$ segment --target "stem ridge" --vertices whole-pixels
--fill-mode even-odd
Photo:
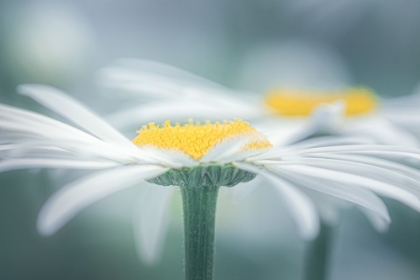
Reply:
[[[218,192],[219,186],[193,186],[185,185],[180,187],[183,202],[184,222],[185,250],[185,268],[186,280],[211,280],[213,276],[214,242],[215,232],[215,218]]]

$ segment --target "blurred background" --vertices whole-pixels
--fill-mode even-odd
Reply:
[[[366,85],[385,97],[408,95],[418,91],[420,77],[420,2],[416,0],[219,0],[194,1],[178,0],[124,0],[22,1],[0,0],[0,101],[49,114],[43,108],[17,95],[15,89],[19,83],[47,83],[64,89],[101,114],[111,112],[122,105],[100,94],[94,78],[97,70],[122,57],[150,59],[174,65],[230,87],[250,90],[259,95],[276,86],[297,86],[321,89],[360,85]],[[51,170],[10,171],[0,175],[0,279],[183,279],[182,217],[179,196],[173,202],[173,216],[162,262],[153,266],[142,264],[136,255],[131,228],[132,210],[138,189],[129,189],[101,201],[79,215],[53,237],[46,238],[38,235],[35,225],[38,211],[47,198],[66,181],[81,174]],[[219,207],[216,247],[216,279],[300,279],[305,243],[297,237],[293,223],[268,188],[261,188],[241,204],[233,204],[222,194]],[[420,279],[420,215],[396,202],[386,200],[393,222],[387,234],[378,234],[358,211],[349,210],[345,213],[336,235],[330,279]],[[60,185],[53,182],[56,177],[60,178]]]

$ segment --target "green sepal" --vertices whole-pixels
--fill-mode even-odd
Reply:
[[[185,187],[183,186],[192,187],[203,186],[222,187],[220,186],[232,187],[240,183],[248,182],[255,178],[256,174],[237,168],[232,165],[226,165],[222,166],[218,165],[209,165],[207,166],[200,166],[188,168],[176,169],[171,169],[165,173],[155,178],[148,180],[148,182],[164,186],[176,186]]]

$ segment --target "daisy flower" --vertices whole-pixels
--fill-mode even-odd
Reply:
[[[336,134],[348,136],[358,136],[362,135],[370,138],[377,143],[413,147],[419,147],[419,140],[408,131],[395,125],[385,117],[395,113],[395,106],[392,112],[385,103],[370,90],[362,87],[339,90],[321,91],[302,90],[282,88],[270,91],[262,98],[258,98],[256,94],[232,90],[171,66],[151,61],[125,59],[117,61],[115,65],[104,69],[98,75],[99,84],[108,91],[117,92],[119,97],[125,95],[130,102],[138,100],[138,105],[116,112],[109,117],[110,122],[121,129],[133,128],[140,124],[152,121],[163,121],[167,118],[183,121],[192,116],[197,119],[232,118],[237,117],[252,121],[253,125],[266,134],[273,144],[290,144],[314,136],[329,134]],[[410,118],[410,125],[414,126],[415,122]]]
[[[33,99],[74,124],[73,126],[36,113],[0,104],[0,128],[2,132],[0,171],[27,168],[64,168],[97,170],[89,175],[64,186],[47,201],[40,212],[37,225],[41,234],[50,235],[56,232],[83,209],[103,198],[123,189],[152,183],[138,206],[134,227],[138,236],[139,247],[145,250],[146,257],[152,258],[159,249],[165,227],[165,216],[168,211],[167,203],[177,185],[180,189],[183,202],[185,238],[185,265],[186,279],[212,279],[213,265],[214,227],[218,189],[225,187],[241,188],[242,184],[251,183],[256,177],[267,181],[279,194],[279,198],[293,217],[299,234],[307,240],[313,239],[319,232],[319,217],[315,205],[306,192],[316,192],[319,196],[334,197],[358,206],[380,227],[388,225],[390,220],[386,207],[378,195],[389,197],[420,211],[419,185],[420,179],[418,172],[403,164],[394,162],[394,158],[420,158],[420,151],[416,149],[378,145],[340,145],[340,138],[328,138],[330,145],[311,140],[293,145],[285,146],[273,145],[266,136],[242,120],[237,119],[229,122],[172,124],[168,121],[161,125],[151,123],[141,128],[134,140],[130,141],[91,111],[59,90],[44,85],[26,85],[18,87],[20,93]]]

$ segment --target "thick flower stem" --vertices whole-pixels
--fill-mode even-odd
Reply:
[[[187,186],[183,185],[181,189],[183,203],[184,221],[185,249],[185,270],[186,280],[211,280],[213,275],[214,238],[215,234],[215,219],[218,191],[219,187],[213,186]]]
[[[304,280],[327,280],[329,271],[330,257],[333,245],[334,237],[334,227],[321,222],[321,227],[319,236],[315,240],[308,244],[306,251],[305,261],[304,266]]]

